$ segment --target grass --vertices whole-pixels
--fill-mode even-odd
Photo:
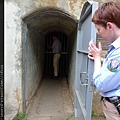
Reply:
[[[67,120],[70,120],[73,116],[73,114],[69,116],[65,119]]]
[[[25,112],[18,112],[14,120],[25,120],[26,115]]]
[[[99,114],[92,111],[92,117],[104,117],[106,116],[102,113]]]

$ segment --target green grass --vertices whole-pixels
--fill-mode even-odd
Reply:
[[[92,111],[92,117],[104,117],[106,116],[102,113],[99,114]]]
[[[15,118],[15,120],[25,120],[25,116],[26,116],[25,112],[18,112]]]
[[[70,120],[73,116],[73,114],[69,116],[65,119],[67,120]]]

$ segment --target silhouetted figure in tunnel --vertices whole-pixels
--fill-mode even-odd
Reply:
[[[54,72],[54,76],[52,77],[57,78],[58,78],[59,68],[59,62],[61,55],[61,43],[59,39],[55,36],[52,36],[53,42],[52,46],[47,47],[50,49],[52,49],[53,57],[53,64]]]

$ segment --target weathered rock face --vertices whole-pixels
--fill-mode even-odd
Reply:
[[[61,31],[69,37],[67,38],[73,38],[75,39],[77,27],[78,22],[83,4],[87,1],[85,0],[26,0],[21,2],[21,0],[5,0],[5,114],[6,120],[12,119],[15,116],[19,109],[22,110],[24,105],[26,104],[27,105],[35,92],[39,82],[42,77],[43,68],[44,61],[43,57],[44,47],[43,49],[44,43],[44,38],[47,33],[54,31]],[[74,88],[73,79],[74,78],[70,77],[70,84],[71,92]],[[107,1],[111,1],[109,0],[94,0],[97,1],[101,4],[101,3]],[[74,64],[74,54],[70,64]],[[71,40],[71,46],[74,42],[74,40]],[[74,73],[73,75],[72,71],[69,76],[74,75],[76,74]],[[75,46],[72,52],[75,51]],[[38,78],[35,81],[34,77]],[[70,68],[73,69],[73,66]],[[40,66],[42,67],[37,67]]]

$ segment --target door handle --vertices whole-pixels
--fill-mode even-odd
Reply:
[[[85,74],[86,76],[86,72],[81,72],[80,75],[80,85],[83,86],[87,86],[89,84],[87,84],[83,81],[82,80],[82,75],[84,75]],[[88,80],[88,77],[85,79]]]

